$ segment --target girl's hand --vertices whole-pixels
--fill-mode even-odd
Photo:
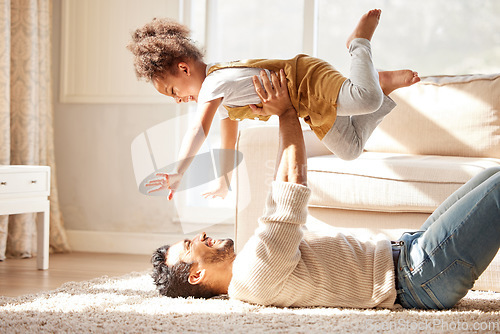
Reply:
[[[207,192],[202,194],[206,199],[211,198],[213,199],[219,197],[223,199],[227,196],[228,190],[227,184],[226,184],[225,180],[224,180],[220,182],[219,181],[217,186]]]
[[[162,190],[169,189],[168,200],[171,200],[179,185],[181,181],[183,175],[176,173],[169,174],[165,173],[157,173],[158,178],[150,180],[145,186],[148,187],[156,187],[156,188],[149,190],[148,193],[156,192]]]
[[[279,79],[276,73],[271,72],[271,82],[269,79],[265,71],[261,71],[261,78],[263,85],[263,87],[256,76],[253,77],[253,83],[257,94],[262,102],[263,106],[261,109],[255,105],[250,105],[250,107],[255,114],[265,116],[275,115],[280,116],[287,112],[296,112],[290,100],[287,85],[287,80],[283,69],[279,73]]]

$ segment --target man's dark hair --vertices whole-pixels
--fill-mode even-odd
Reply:
[[[172,266],[168,266],[165,262],[170,247],[168,244],[157,249],[152,255],[151,260],[153,267],[152,277],[160,294],[170,297],[184,297],[209,298],[217,295],[202,283],[194,285],[189,283],[188,279],[190,274],[190,270],[193,263],[188,263],[181,261]]]

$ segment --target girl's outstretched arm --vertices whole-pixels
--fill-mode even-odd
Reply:
[[[230,183],[235,160],[235,147],[238,134],[238,121],[234,121],[229,118],[221,119],[220,125],[221,133],[221,148],[219,158],[219,166],[217,166],[217,175],[220,177],[216,181],[215,187],[202,195],[206,198],[213,198],[218,197],[225,198],[230,187]]]
[[[145,186],[154,187],[148,193],[169,189],[168,199],[171,200],[179,185],[183,176],[208,135],[214,116],[223,98],[221,98],[214,100],[210,101],[199,107],[200,111],[200,116],[196,123],[192,125],[190,129],[185,135],[182,142],[178,157],[176,168],[173,173],[157,173],[158,178],[149,181]]]

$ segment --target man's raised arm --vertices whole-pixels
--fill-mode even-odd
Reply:
[[[273,72],[271,72],[272,85],[265,71],[261,72],[262,86],[256,75],[254,78],[254,85],[263,105],[262,109],[252,105],[253,112],[259,115],[277,115],[279,118],[279,148],[274,177],[276,181],[281,181],[295,183],[307,186],[307,164],[305,146],[301,126],[296,111],[291,103],[288,92],[286,78],[283,70],[280,70],[279,77]]]

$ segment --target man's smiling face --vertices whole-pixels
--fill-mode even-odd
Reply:
[[[180,261],[188,263],[193,262],[202,265],[222,264],[226,262],[232,263],[235,257],[233,240],[229,239],[221,239],[215,240],[209,237],[204,232],[197,235],[192,239],[186,239],[178,242],[170,247],[166,259],[166,264],[171,266]]]
[[[204,284],[204,286],[209,287],[214,295],[227,293],[232,276],[232,265],[236,256],[234,252],[234,242],[230,239],[223,239],[215,240],[209,237],[203,232],[192,239],[186,239],[178,242],[170,247],[166,255],[165,264],[169,266],[173,266],[181,261],[186,263],[191,264],[188,282],[193,285]]]

